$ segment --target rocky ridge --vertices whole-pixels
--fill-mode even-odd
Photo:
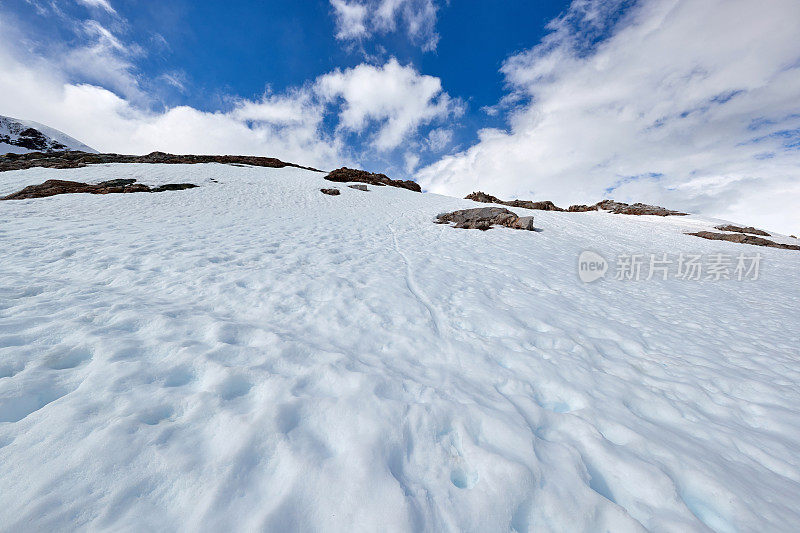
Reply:
[[[140,156],[103,153],[98,154],[76,151],[52,153],[35,152],[24,154],[8,154],[0,156],[0,171],[22,170],[37,167],[63,169],[76,168],[81,168],[91,164],[126,163],[171,164],[195,164],[212,163],[233,164],[275,168],[294,167],[312,171],[323,172],[317,169],[285,162],[276,158],[252,156],[206,155],[178,155],[161,152],[153,152],[149,154]]]
[[[640,215],[675,216],[688,215],[685,213],[671,210],[661,207],[640,203],[630,204],[608,200],[604,200],[592,205],[574,205],[566,209],[558,207],[551,201],[539,201],[517,200],[505,201],[481,191],[477,191],[468,195],[464,198],[483,203],[492,203],[521,208],[550,211],[569,212],[581,212],[602,210],[617,214]]]

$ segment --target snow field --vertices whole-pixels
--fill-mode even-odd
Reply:
[[[681,233],[713,228],[717,220],[512,210],[534,216],[539,233],[497,228],[485,233],[432,224],[437,213],[476,205],[469,201],[373,185],[366,194],[337,183],[339,197],[321,195],[322,174],[298,170],[210,165],[104,165],[68,170],[35,169],[0,174],[0,196],[50,178],[95,182],[132,176],[149,185],[188,181],[201,188],[153,194],[70,195],[0,204],[0,528],[11,531],[54,529],[122,530],[555,531],[792,531],[800,527],[800,323],[797,312],[800,253],[698,239]],[[758,281],[578,281],[576,257],[588,248],[611,258],[618,254],[660,252],[760,252],[764,258]]]

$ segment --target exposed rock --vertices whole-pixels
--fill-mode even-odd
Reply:
[[[30,150],[44,151],[65,150],[66,146],[54,140],[50,139],[38,130],[34,128],[28,128],[19,132],[15,138],[9,135],[0,135],[0,143],[4,143],[13,146],[24,148]]]
[[[524,200],[517,200],[505,201],[481,191],[477,191],[468,195],[464,198],[483,203],[492,203],[514,207],[537,210],[554,211],[584,212],[589,211],[606,210],[616,214],[669,216],[674,215],[687,215],[683,213],[670,210],[657,206],[653,206],[641,203],[629,204],[608,200],[604,200],[593,205],[574,205],[565,210],[557,206],[552,201],[540,201],[536,202]]]
[[[494,196],[488,194],[481,191],[476,191],[466,196],[465,199],[466,199],[482,203],[489,203],[504,204],[504,202],[498,198]]]
[[[324,194],[333,196],[340,195],[340,190],[335,188],[324,188],[319,190]]]
[[[80,168],[90,164],[125,163],[176,164],[191,164],[214,163],[245,165],[274,168],[293,167],[320,172],[316,169],[282,161],[274,158],[249,156],[187,155],[176,155],[159,152],[155,152],[141,156],[113,154],[97,154],[77,151],[51,153],[33,152],[25,154],[12,154],[0,155],[0,172],[14,170],[20,170],[37,167],[65,169],[63,168]]]
[[[358,182],[370,184],[377,186],[390,186],[402,188],[417,192],[421,192],[421,188],[416,182],[409,180],[392,180],[383,174],[375,173],[371,173],[366,171],[342,167],[331,172],[324,179],[336,182]]]
[[[795,250],[800,250],[800,246],[796,245],[791,245],[779,243],[759,237],[738,233],[718,233],[706,231],[691,233],[687,233],[687,235],[697,236],[705,239],[714,240],[721,240],[739,243],[776,248]]]
[[[535,231],[534,222],[534,216],[525,216],[523,217],[519,217],[516,221],[512,223],[511,227],[516,229],[520,229],[530,231]]]
[[[122,179],[118,180],[110,180],[96,185],[64,180],[48,180],[41,184],[26,187],[19,191],[1,198],[0,200],[17,200],[48,197],[63,194],[79,193],[102,194],[148,192],[159,192],[175,190],[182,190],[197,187],[197,185],[187,183],[179,184],[169,184],[151,188],[145,185],[135,183],[135,179]]]
[[[770,236],[770,233],[757,229],[753,227],[744,227],[732,225],[726,225],[724,226],[718,226],[714,229],[717,229],[723,231],[743,233],[756,235],[763,236]]]
[[[529,216],[523,217],[519,217],[514,213],[504,208],[494,207],[486,207],[462,210],[458,210],[450,213],[444,213],[437,216],[436,222],[442,224],[453,222],[455,228],[470,229],[478,229],[484,231],[488,230],[494,225],[498,225],[518,229],[534,231],[533,217]]]
[[[488,194],[481,191],[477,191],[466,196],[465,199],[483,203],[492,203],[514,207],[538,210],[553,211],[564,211],[564,209],[557,207],[552,201],[541,201],[537,202],[522,200],[518,200],[504,201],[494,196]]]
[[[656,206],[640,203],[629,204],[610,200],[604,200],[590,206],[584,205],[574,205],[569,207],[566,211],[573,212],[581,212],[601,210],[608,211],[615,214],[638,215],[675,216],[684,216],[688,214]]]
[[[567,212],[581,212],[594,211],[598,209],[596,205],[591,206],[583,204],[578,204],[567,207]]]
[[[793,235],[790,235],[791,238],[797,239],[797,237]]]
[[[348,185],[348,187],[354,189],[367,192],[369,190],[366,184],[352,184],[352,185]]]
[[[99,183],[98,186],[113,187],[119,187],[133,185],[136,181],[136,179],[114,179]]]
[[[7,152],[18,153],[26,153],[30,151],[43,152],[49,152],[71,150],[82,150],[88,152],[95,152],[94,150],[73,138],[57,130],[35,122],[4,116],[0,116],[0,155]]]
[[[197,185],[189,183],[179,183],[177,184],[167,184],[159,186],[153,188],[148,192],[158,192],[173,191],[184,190],[198,187]]]
[[[504,204],[513,207],[525,208],[534,210],[555,211],[561,212],[565,210],[557,206],[551,201],[538,201],[538,202],[519,200],[514,200]]]

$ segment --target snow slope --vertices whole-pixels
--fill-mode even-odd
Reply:
[[[49,178],[97,181],[132,176],[147,184],[192,181],[201,188],[160,194],[76,195],[0,203],[0,529],[17,532],[49,530],[180,531],[797,531],[800,526],[800,253],[705,240],[681,234],[717,223],[697,217],[636,217],[598,213],[514,212],[534,215],[541,232],[458,230],[430,222],[441,211],[476,205],[469,201],[384,187],[362,192],[340,185],[340,197],[321,195],[322,174],[300,170],[207,165],[104,165],[71,170],[34,169],[0,174],[0,196]],[[764,258],[757,281],[578,281],[575,261],[586,248],[608,257],[639,252],[761,253]]]
[[[35,151],[51,151],[70,150],[96,153],[96,150],[57,130],[35,122],[0,116],[0,154],[15,153],[20,154]],[[28,131],[31,129],[36,130],[36,133]]]

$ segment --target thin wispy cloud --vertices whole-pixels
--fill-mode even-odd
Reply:
[[[104,10],[109,13],[116,14],[116,12],[113,8],[108,0],[75,0],[80,4],[84,5],[91,8],[95,8]]]
[[[436,30],[438,3],[434,0],[330,0],[336,20],[337,39],[348,41],[367,39],[376,34],[386,34],[400,31],[405,33],[411,41],[426,51],[435,50],[440,37]]]

